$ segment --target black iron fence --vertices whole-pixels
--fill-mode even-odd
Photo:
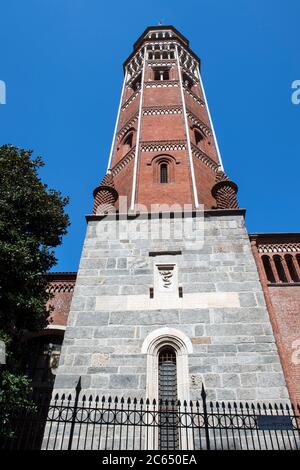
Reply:
[[[195,402],[159,402],[146,400],[109,398],[80,395],[79,385],[74,396],[55,396],[50,405],[47,399],[38,401],[35,408],[26,408],[16,416],[10,416],[9,421],[3,420],[4,410],[0,410],[1,449],[95,450],[220,450],[300,450],[300,406],[294,407],[290,405],[208,402],[203,387],[200,400]]]

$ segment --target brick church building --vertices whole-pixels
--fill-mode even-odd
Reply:
[[[237,186],[224,169],[200,73],[200,60],[190,48],[188,40],[172,26],[148,27],[134,44],[133,51],[124,63],[124,80],[106,175],[95,190],[93,212],[86,217],[87,229],[78,273],[49,273],[49,290],[53,295],[48,305],[53,306],[48,328],[32,340],[36,354],[30,367],[35,387],[54,387],[55,392],[68,393],[74,389],[80,376],[83,390],[114,396],[160,398],[198,399],[203,383],[210,400],[300,401],[300,233],[248,234],[245,225],[245,210],[238,206]],[[167,220],[169,232],[165,237],[164,224]],[[185,231],[182,235],[183,220]]]

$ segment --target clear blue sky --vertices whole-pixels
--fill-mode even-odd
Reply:
[[[291,83],[300,78],[300,58],[299,37],[300,0],[229,0],[149,1],[53,0],[0,0],[0,79],[7,83],[7,105],[0,105],[0,144],[9,143],[34,150],[34,154],[43,156],[47,166],[42,171],[42,178],[49,186],[60,190],[71,199],[68,209],[72,224],[62,246],[57,250],[58,262],[56,270],[77,270],[86,226],[84,215],[92,211],[92,191],[102,177],[106,167],[122,82],[122,63],[132,49],[132,44],[147,26],[156,24],[161,20],[166,24],[172,24],[190,40],[191,48],[202,58],[202,74],[226,171],[239,186],[240,206],[247,208],[246,222],[249,232],[270,232],[299,231],[299,141],[300,107],[291,103]]]

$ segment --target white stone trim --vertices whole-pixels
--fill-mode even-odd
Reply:
[[[178,69],[179,82],[182,102],[184,122],[186,135],[187,144],[189,159],[191,175],[193,191],[194,198],[195,208],[199,208],[199,204],[196,183],[194,169],[190,137],[188,122],[187,115],[185,100],[181,74],[181,68],[180,64],[177,43],[176,46],[176,57]]]
[[[113,136],[111,145],[109,159],[107,169],[107,173],[111,166],[111,162],[115,145],[117,129],[118,126],[121,109],[122,102],[124,93],[124,91],[128,73],[126,68],[125,76],[124,77],[122,89],[120,99],[119,104],[116,121],[115,124]]]
[[[61,330],[65,331],[66,330],[66,326],[57,324],[50,324],[45,327],[46,330]]]
[[[141,128],[142,114],[142,110],[144,90],[144,81],[146,62],[146,49],[144,49],[143,67],[140,94],[139,112],[138,123],[136,142],[136,146],[134,162],[133,180],[132,184],[131,203],[130,208],[133,212],[135,205],[136,186],[137,174],[138,163],[139,151],[139,144]]]
[[[222,171],[224,171],[224,169],[221,155],[214,127],[209,108],[206,96],[205,91],[202,80],[199,67],[197,67],[197,71],[199,79],[200,84],[202,89],[204,100],[205,102],[208,115],[213,136],[218,158]]]
[[[156,296],[154,291],[154,298],[150,298],[149,295],[118,295],[112,296],[108,295],[96,296],[96,302],[95,311],[115,311],[115,312],[155,310],[182,309],[196,309],[219,308],[239,308],[240,304],[238,292],[214,292],[192,293],[185,294],[183,291],[183,298],[169,296],[168,302],[160,296]]]

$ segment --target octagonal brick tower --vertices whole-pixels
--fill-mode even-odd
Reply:
[[[210,209],[218,205],[211,192],[218,170],[223,168],[200,75],[200,59],[189,49],[189,41],[172,26],[148,27],[134,45],[134,50],[124,64],[124,80],[120,103],[107,170],[113,178],[115,188],[120,196],[127,196],[127,208],[133,210],[136,204],[144,205],[149,210],[151,206],[157,204],[180,205],[189,204],[196,208],[203,204],[206,209]]]

